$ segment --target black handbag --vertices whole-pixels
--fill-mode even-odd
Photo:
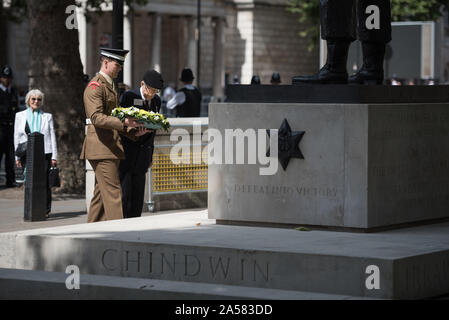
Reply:
[[[20,158],[22,158],[26,156],[27,152],[27,146],[28,142],[24,142],[19,144],[15,152],[15,155]],[[26,121],[25,127],[25,131],[28,136],[31,133],[30,130],[28,123]]]
[[[15,152],[15,155],[20,158],[22,158],[26,156],[27,152],[27,146],[28,142],[23,142],[25,143],[20,143],[17,148]]]
[[[49,178],[49,187],[52,188],[56,187],[60,187],[60,181],[59,172],[59,168],[55,167],[51,167],[49,173],[48,180]]]

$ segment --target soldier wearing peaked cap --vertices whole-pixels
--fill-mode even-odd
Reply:
[[[125,218],[132,218],[141,216],[144,200],[144,196],[146,176],[147,171],[151,167],[154,148],[154,139],[156,134],[154,131],[141,137],[136,141],[131,140],[125,136],[121,136],[122,143],[125,151],[126,159],[120,161],[119,174],[122,190],[122,197],[123,213]],[[134,107],[148,111],[159,112],[161,107],[161,98],[157,95],[163,87],[164,83],[161,74],[153,69],[145,73],[140,87],[134,90],[130,90],[122,94],[120,103],[122,107],[126,108],[134,106]]]
[[[125,153],[118,133],[125,135],[134,140],[149,132],[134,120],[127,119],[123,122],[117,118],[110,116],[113,109],[119,106],[119,101],[113,80],[118,76],[128,51],[113,49],[101,49],[101,70],[90,82],[87,86],[84,93],[84,101],[88,127],[80,158],[88,160],[95,173],[95,188],[88,215],[88,222],[123,219],[120,181],[118,171],[120,160],[125,159]]]
[[[14,121],[16,112],[18,112],[19,103],[17,91],[11,84],[13,76],[12,70],[9,66],[5,66],[0,71],[0,163],[4,154],[5,156],[6,186],[9,187],[13,187],[17,186],[15,179],[14,164],[15,160],[14,155]]]

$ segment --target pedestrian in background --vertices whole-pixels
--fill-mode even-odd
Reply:
[[[252,79],[251,80],[251,85],[260,85],[261,83],[260,77],[257,75],[253,75]]]
[[[176,117],[176,115],[174,111],[168,109],[167,106],[168,101],[170,101],[176,94],[176,87],[175,83],[171,82],[170,82],[166,88],[164,89],[162,97],[162,112],[165,116],[170,117]]]
[[[14,121],[16,113],[19,111],[19,98],[16,90],[12,85],[13,74],[12,69],[8,66],[4,66],[0,72],[0,163],[2,159],[5,155],[6,188],[17,187],[15,178],[14,163]]]
[[[198,89],[193,86],[194,75],[191,69],[185,67],[182,71],[180,80],[184,85],[174,97],[168,101],[167,106],[168,110],[172,110],[176,108],[177,116],[180,117],[200,117],[201,111],[201,107],[202,95]]]
[[[278,72],[274,72],[272,75],[271,80],[271,84],[274,85],[280,85],[282,83],[280,75]]]
[[[49,174],[51,167],[57,167],[57,145],[52,114],[43,112],[41,108],[44,104],[44,93],[36,89],[28,92],[25,99],[27,107],[25,111],[18,112],[15,117],[14,138],[14,150],[17,150],[20,144],[27,143],[29,134],[36,132],[40,133],[44,135],[44,148],[47,171],[47,178]],[[47,181],[46,218],[50,216],[52,199],[51,188],[49,182],[49,178]],[[18,168],[25,168],[26,164],[26,156],[20,158],[16,155],[16,164]],[[26,180],[26,169],[24,174]]]

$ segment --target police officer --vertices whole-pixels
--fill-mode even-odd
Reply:
[[[119,174],[122,190],[122,201],[124,218],[132,218],[141,216],[144,198],[146,175],[147,171],[151,167],[154,148],[154,143],[155,133],[154,131],[143,136],[139,137],[136,142],[122,135],[121,140],[125,151],[126,159],[120,161]],[[161,104],[161,98],[157,95],[163,87],[164,83],[161,74],[154,70],[145,72],[141,85],[138,89],[126,91],[121,97],[121,107],[128,108],[133,106],[147,111],[160,112]]]
[[[19,108],[17,91],[12,86],[13,73],[9,66],[4,66],[0,72],[0,163],[4,154],[5,156],[6,186],[9,187],[16,187],[14,167],[15,158],[14,157],[14,123],[15,115]]]
[[[109,220],[123,219],[122,202],[122,195],[118,171],[120,160],[125,159],[125,154],[120,139],[119,133],[126,135],[133,139],[147,133],[146,129],[136,129],[130,127],[142,127],[135,120],[127,119],[123,122],[111,115],[113,109],[119,106],[118,95],[113,81],[122,69],[128,51],[124,50],[103,48],[101,52],[101,70],[90,82],[87,86],[84,93],[84,101],[88,127],[80,158],[88,160],[95,173],[95,188],[88,215],[88,223]]]
[[[272,75],[271,80],[272,81],[270,81],[272,85],[280,85],[282,83],[280,74],[278,72],[274,72]]]
[[[184,86],[172,99],[167,102],[167,108],[170,110],[176,108],[178,118],[179,117],[200,117],[202,96],[200,92],[197,88],[192,85],[194,78],[195,80],[192,70],[188,68],[182,70],[180,81],[183,82]]]

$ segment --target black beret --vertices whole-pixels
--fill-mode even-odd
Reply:
[[[145,73],[143,79],[146,85],[159,90],[163,89],[164,85],[164,81],[160,73],[155,70],[150,70]]]

